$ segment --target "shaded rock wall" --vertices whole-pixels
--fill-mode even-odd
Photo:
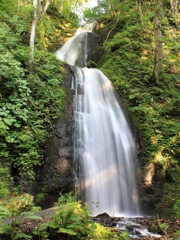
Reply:
[[[54,201],[56,201],[59,195],[59,192],[70,192],[73,188],[73,175],[72,170],[73,160],[72,156],[73,156],[72,130],[73,114],[73,93],[71,90],[71,80],[73,76],[69,66],[67,66],[67,78],[64,83],[66,90],[65,111],[63,116],[53,125],[45,146],[45,151],[44,162],[43,166],[37,169],[36,179],[36,183],[32,190],[35,194],[35,200],[37,200],[37,193],[44,193],[45,199],[39,203],[44,208],[51,206]]]

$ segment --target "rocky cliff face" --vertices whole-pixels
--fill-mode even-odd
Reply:
[[[72,157],[73,153],[72,132],[73,118],[73,93],[71,90],[71,80],[73,76],[69,66],[67,66],[67,77],[64,83],[66,89],[66,93],[65,110],[64,115],[51,127],[51,131],[48,138],[45,147],[44,165],[37,170],[36,183],[33,189],[36,196],[38,193],[42,193],[46,196],[46,200],[39,203],[45,208],[51,206],[52,202],[56,201],[59,195],[59,192],[70,192],[73,188],[73,176],[72,169],[73,161]]]

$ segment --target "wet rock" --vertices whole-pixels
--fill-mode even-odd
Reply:
[[[102,37],[98,34],[93,34],[89,32],[88,34],[87,32],[87,40],[88,38],[87,45],[87,50],[88,48],[87,57],[88,55],[86,62],[90,61],[90,60],[96,63],[97,63],[100,58],[100,54],[102,49],[101,47],[103,43]]]
[[[138,217],[140,218],[122,218],[117,222],[117,226],[116,226],[119,230],[124,231],[128,231],[130,234],[130,238],[145,239],[161,239],[163,236],[159,234],[155,234],[148,231],[149,227],[148,227],[151,223],[151,221],[154,221],[148,218]]]
[[[92,217],[92,220],[101,224],[104,226],[109,227],[116,226],[116,224],[119,218],[115,217],[112,217],[106,213],[101,213],[103,214],[100,214],[94,217]]]
[[[72,148],[72,132],[73,110],[73,106],[72,91],[70,90],[70,86],[72,77],[72,73],[70,67],[66,67],[68,72],[66,82],[65,84],[67,88],[66,90],[65,111],[62,118],[59,119],[55,124],[51,126],[51,131],[47,140],[45,147],[45,153],[44,162],[43,166],[38,168],[36,172],[36,183],[33,187],[33,191],[35,194],[35,199],[37,199],[37,193],[44,193],[45,197],[41,203],[37,202],[43,207],[41,208],[46,208],[52,206],[53,202],[56,201],[59,196],[59,192],[70,192],[73,188],[72,159],[73,154],[72,153],[73,149]]]

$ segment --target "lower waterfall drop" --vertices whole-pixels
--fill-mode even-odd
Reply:
[[[105,212],[112,216],[123,215],[135,215],[139,214],[139,208],[136,187],[134,163],[136,156],[136,148],[133,136],[127,120],[116,96],[115,91],[111,83],[105,75],[100,70],[84,68],[74,67],[75,78],[73,80],[72,87],[75,91],[74,102],[74,160],[76,180],[80,186],[81,191],[84,195],[84,201],[87,202],[92,213],[92,215],[96,215]],[[80,58],[86,59],[86,54],[85,47],[82,46],[82,39],[86,39],[86,32],[81,32],[66,43],[61,49],[56,52],[56,56],[62,60],[66,61],[74,66],[77,62],[76,56],[83,53]]]

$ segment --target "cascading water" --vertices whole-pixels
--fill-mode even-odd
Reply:
[[[74,103],[74,160],[76,181],[80,186],[81,192],[84,192],[84,201],[87,202],[93,215],[105,212],[111,215],[130,215],[138,214],[139,210],[135,183],[134,166],[133,162],[136,157],[136,149],[133,137],[128,122],[116,96],[113,86],[106,76],[99,70],[93,69],[74,67],[75,77],[72,83],[72,88],[75,90]],[[87,54],[85,41],[87,28],[85,32],[81,32],[68,41],[61,49],[56,52],[56,56],[72,65],[77,65],[79,61],[81,66],[86,65]]]

